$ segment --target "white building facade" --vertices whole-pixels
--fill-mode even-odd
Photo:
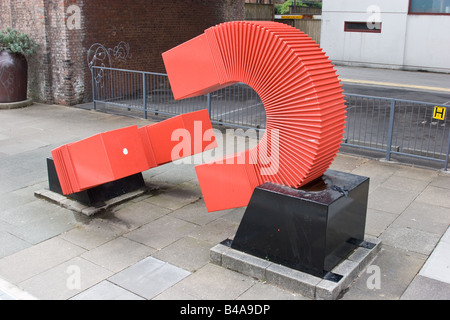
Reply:
[[[322,17],[321,46],[335,64],[376,67],[407,70],[421,70],[450,73],[450,0],[323,0]]]

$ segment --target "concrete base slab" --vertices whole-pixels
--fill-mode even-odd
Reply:
[[[32,99],[28,99],[26,100],[17,102],[5,103],[0,103],[0,110],[3,109],[13,109],[24,108],[32,105],[33,104],[33,100]]]
[[[146,188],[143,188],[138,190],[119,196],[107,201],[105,201],[105,205],[98,207],[90,207],[80,203],[79,202],[62,195],[46,189],[39,190],[34,193],[36,197],[49,201],[58,205],[62,207],[88,216],[92,216],[100,212],[102,212],[113,207],[138,197],[150,191]]]
[[[381,240],[376,238],[372,238],[365,241],[373,245],[372,248],[359,247],[344,260],[333,269],[331,273],[343,277],[338,280],[334,279],[321,278],[268,261],[234,249],[229,246],[230,241],[228,239],[210,250],[210,259],[212,263],[257,279],[293,292],[298,293],[310,299],[325,300],[334,300],[338,298],[339,294],[349,287],[350,285],[371,262],[375,258],[381,247]]]

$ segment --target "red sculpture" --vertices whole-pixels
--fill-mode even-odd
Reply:
[[[345,127],[345,106],[341,86],[332,64],[326,55],[310,37],[296,29],[281,23],[240,21],[221,24],[206,30],[204,34],[164,53],[163,58],[175,98],[179,99],[205,94],[238,82],[245,82],[258,93],[265,107],[267,119],[267,125],[265,135],[256,148],[222,159],[213,163],[197,166],[196,170],[208,211],[212,211],[245,206],[247,205],[255,188],[267,182],[298,188],[322,176],[332,163],[340,147]]]
[[[62,146],[52,151],[53,159],[63,194],[67,195],[86,190],[110,182],[133,175],[175,160],[216,147],[215,142],[199,143],[197,136],[203,137],[206,131],[213,130],[207,110],[202,110],[178,116],[152,125],[141,127],[133,126],[99,134],[89,138]],[[177,129],[186,130],[191,141],[184,143],[192,147],[182,155],[172,152],[179,143],[172,135]]]

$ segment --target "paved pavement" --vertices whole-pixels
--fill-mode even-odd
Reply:
[[[33,298],[54,300],[85,299],[210,300],[215,299],[236,300],[305,300],[302,296],[209,263],[209,249],[234,235],[244,212],[242,208],[213,213],[206,212],[193,164],[170,164],[144,172],[146,184],[158,187],[160,191],[147,194],[90,218],[35,197],[34,192],[48,187],[46,167],[46,159],[54,148],[98,133],[131,125],[148,125],[149,121],[54,105],[36,104],[23,109],[0,110],[0,300]],[[339,298],[344,299],[450,299],[450,174],[442,171],[416,167],[340,153],[331,168],[371,178],[366,231],[367,236],[382,239],[382,250],[370,265]]]

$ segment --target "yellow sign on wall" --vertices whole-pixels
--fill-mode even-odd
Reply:
[[[303,15],[281,15],[281,19],[303,19]]]
[[[433,114],[433,118],[437,120],[445,120],[446,112],[446,107],[435,106]]]

